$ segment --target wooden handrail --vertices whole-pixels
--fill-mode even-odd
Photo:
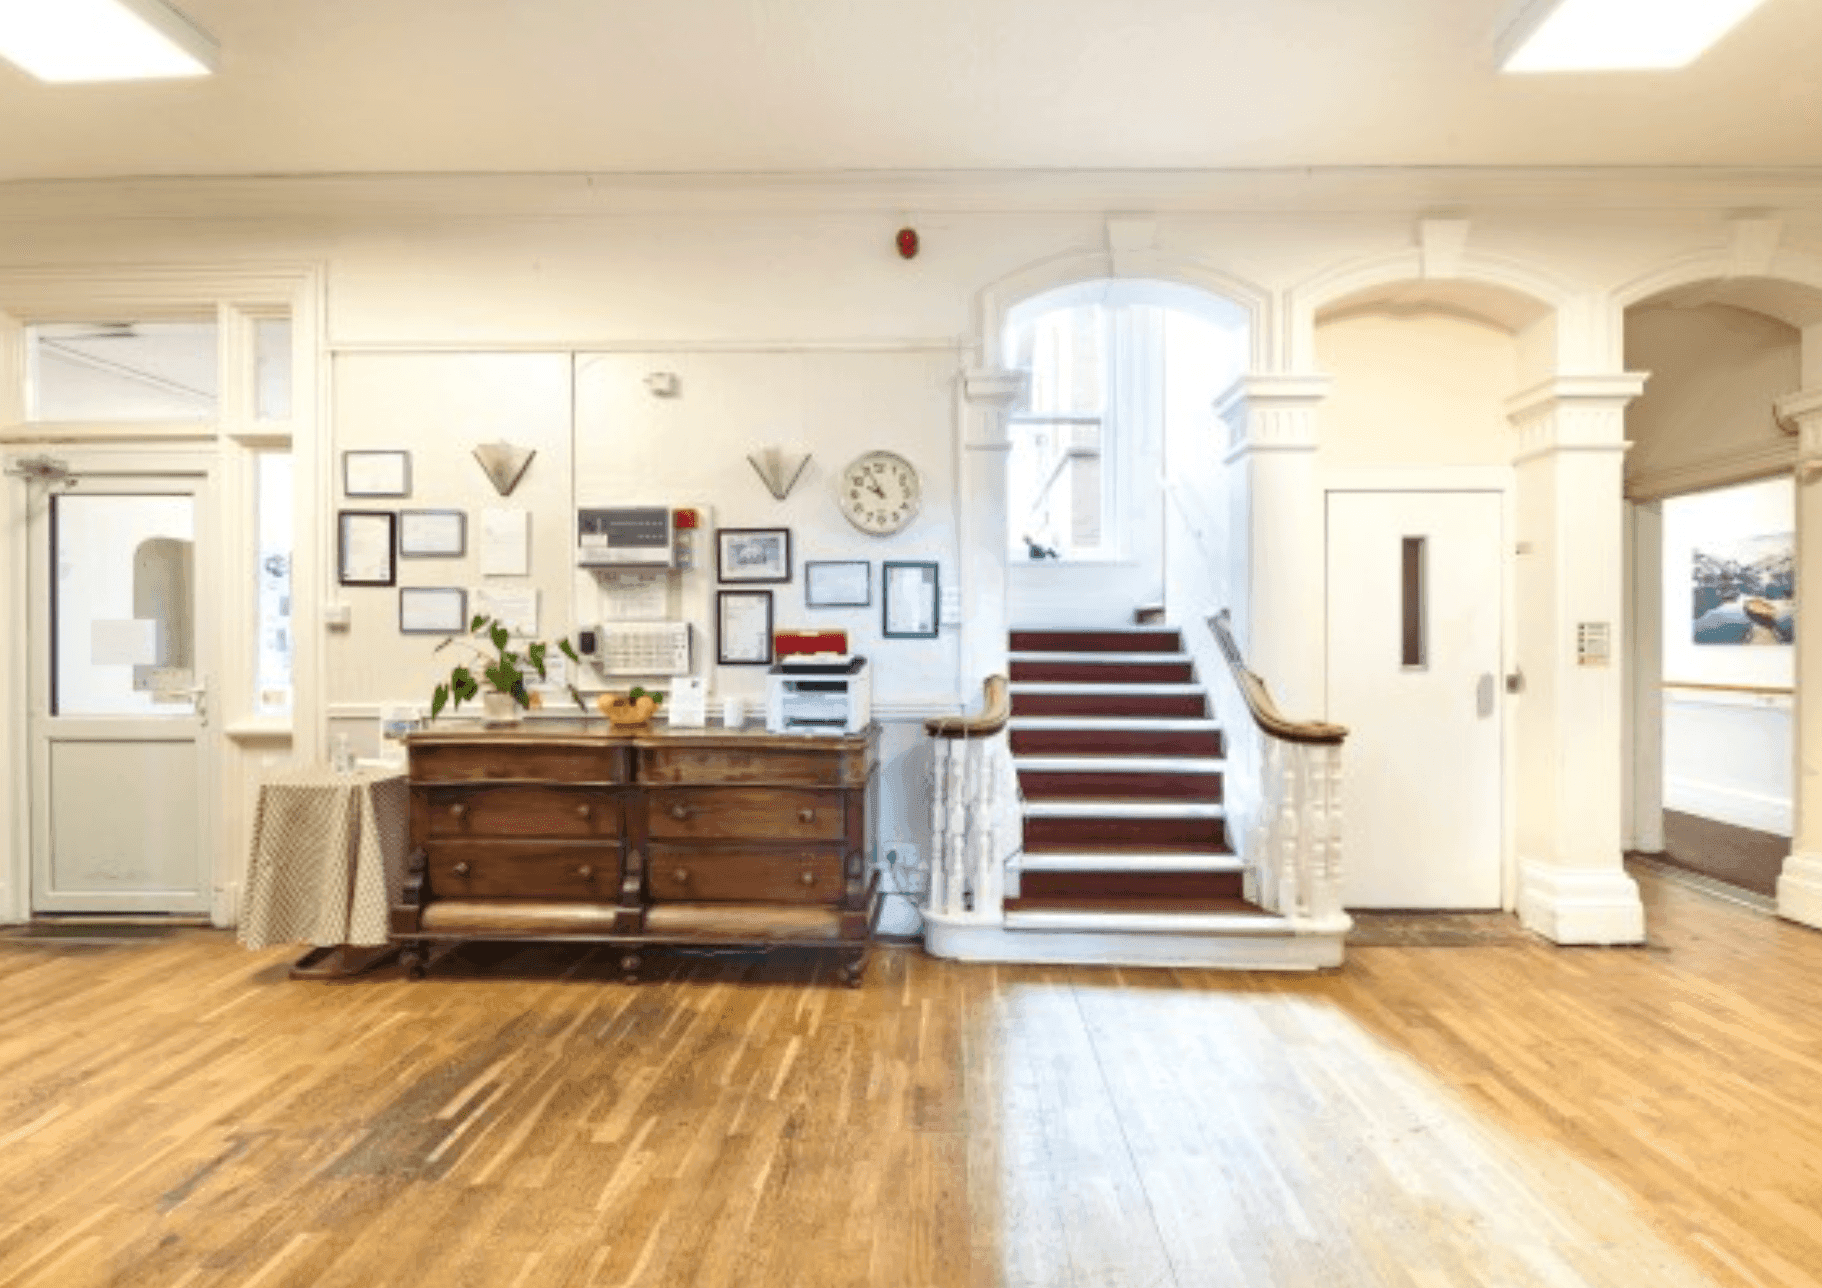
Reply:
[[[1229,626],[1230,612],[1224,609],[1207,620],[1255,724],[1266,734],[1288,742],[1318,745],[1339,745],[1349,733],[1345,727],[1321,722],[1293,722],[1281,716],[1263,680],[1247,667]]]
[[[1769,696],[1793,696],[1795,691],[1793,686],[1765,686],[1664,680],[1659,685],[1661,690],[1683,689],[1703,691],[1738,693]]]
[[[984,699],[982,711],[974,716],[949,716],[928,718],[925,723],[926,732],[932,737],[951,738],[978,738],[992,736],[1004,729],[1011,715],[1010,693],[1007,678],[1001,674],[986,677],[983,685]]]

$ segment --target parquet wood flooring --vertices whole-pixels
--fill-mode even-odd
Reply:
[[[249,955],[217,931],[107,946],[0,937],[0,1282],[9,1288],[696,1285],[1026,1286],[1469,1285],[1813,1285],[1822,1283],[1822,1035],[1813,982],[1822,972],[1822,935],[1645,875],[1652,943],[1644,949],[1557,949],[1536,940],[1469,948],[1356,947],[1343,970],[1316,976],[958,965],[902,949],[879,952],[861,990],[840,988],[818,957],[661,959],[647,983],[624,985],[609,952],[472,945],[414,985],[390,971],[335,985],[286,978],[295,947]]]

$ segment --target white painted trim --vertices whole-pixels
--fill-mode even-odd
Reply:
[[[1520,860],[1518,912],[1522,925],[1559,945],[1615,945],[1644,943],[1645,937],[1644,913],[1636,882],[1618,864],[1617,854],[1613,869],[1565,869],[1546,862],[1525,858]]]
[[[1788,472],[1795,468],[1798,455],[1797,442],[1793,439],[1706,458],[1671,467],[1630,475],[1625,486],[1628,499],[1642,502],[1662,499],[1670,496],[1738,483]]]
[[[1094,696],[1198,696],[1204,692],[1201,685],[1191,682],[1134,683],[1078,681],[1014,681],[1008,687],[1013,695]]]
[[[1665,781],[1664,806],[1669,809],[1787,838],[1792,837],[1794,825],[1794,808],[1791,799],[1683,777],[1667,776]]]
[[[994,922],[944,918],[925,912],[925,946],[932,956],[963,961],[1167,967],[1255,970],[1313,970],[1341,966],[1346,932],[1296,934],[1283,919],[1237,918],[1252,921],[1274,920],[1280,923],[1273,931],[1247,934],[1206,934],[1098,930],[1086,927],[1069,930],[1024,931]]]
[[[1044,798],[1024,802],[1023,813],[1025,818],[1218,819],[1225,818],[1225,808],[1219,803],[1169,800],[1161,801],[1098,798],[1094,799]]]
[[[371,340],[330,339],[326,353],[331,358],[352,355],[572,354],[581,358],[598,354],[663,356],[695,353],[741,355],[753,354],[848,353],[875,354],[908,353],[963,353],[965,347],[954,338],[907,337],[872,339],[785,339],[754,341],[696,339],[667,341],[616,339],[571,340],[558,337],[532,340],[502,337],[453,341],[406,339]]]
[[[1143,774],[1216,775],[1223,772],[1226,763],[1222,758],[1198,757],[1101,756],[1097,755],[1044,754],[1040,755],[1014,755],[1014,765],[1022,772],[1047,773],[1115,773]]]
[[[1127,731],[1162,732],[1214,732],[1220,729],[1219,720],[1193,717],[1023,716],[1010,718],[1009,727],[1016,731],[1027,730],[1104,732]]]
[[[1082,665],[1104,664],[1113,666],[1157,664],[1177,665],[1192,664],[1194,659],[1187,653],[1122,653],[1022,651],[1008,653],[1009,662]]]
[[[1822,930],[1822,854],[1793,851],[1786,860],[1777,882],[1777,911],[1779,916]]]
[[[1018,866],[1023,872],[1157,872],[1232,873],[1244,871],[1245,865],[1239,857],[1230,853],[1188,853],[1184,852],[1134,853],[1115,851],[1058,852],[1026,849],[1019,855]]]

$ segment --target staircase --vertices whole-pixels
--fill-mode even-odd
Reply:
[[[1242,865],[1229,842],[1223,805],[1223,740],[1194,667],[1175,629],[1138,628],[1121,630],[1014,630],[1010,636],[1011,746],[1023,800],[1023,857],[1008,879],[1000,960],[1293,968],[1329,964],[1321,952],[1294,934],[1288,921],[1246,901]]]

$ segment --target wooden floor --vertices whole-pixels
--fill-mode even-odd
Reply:
[[[639,987],[620,984],[611,957],[545,950],[443,963],[420,985],[387,974],[342,985],[288,981],[289,949],[248,954],[214,931],[113,947],[0,938],[0,1284],[57,1287],[450,1285],[906,1285],[1236,1286],[1812,1285],[1822,1274],[1822,935],[1645,874],[1652,942],[1648,949],[1555,949],[1536,941],[1472,948],[1360,947],[1341,972],[1303,977],[1155,970],[991,968],[885,951],[858,992],[836,986],[810,961],[687,960]]]

